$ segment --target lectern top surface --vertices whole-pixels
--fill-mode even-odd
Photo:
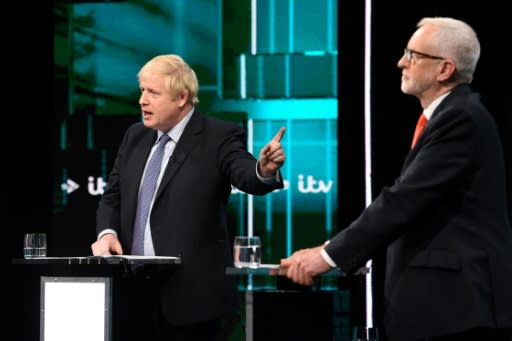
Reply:
[[[129,264],[143,265],[162,264],[181,264],[181,258],[172,256],[143,256],[121,255],[112,255],[108,256],[97,256],[75,257],[37,257],[29,259],[13,259],[12,264],[43,264],[47,265],[56,264],[89,264],[96,265]]]

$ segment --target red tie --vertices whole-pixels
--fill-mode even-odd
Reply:
[[[423,113],[422,113],[419,118],[417,123],[411,147],[411,149],[414,148],[415,145],[422,132],[428,121],[428,120]]]

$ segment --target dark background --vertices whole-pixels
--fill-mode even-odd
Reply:
[[[10,265],[12,259],[22,257],[22,235],[29,231],[41,231],[51,235],[53,162],[56,133],[52,121],[52,113],[55,99],[52,92],[53,69],[52,50],[53,42],[52,1],[35,1],[30,3],[20,2],[9,2],[3,5],[2,36],[2,63],[5,74],[2,95],[3,109],[2,160],[4,196],[2,210],[4,234],[2,252],[10,290],[4,292],[8,300],[9,325],[12,333],[21,333],[19,340],[32,339],[24,328],[27,323],[23,313],[32,298],[23,296],[24,283],[16,280],[18,268]],[[396,64],[418,20],[424,16],[451,16],[464,20],[474,27],[480,37],[482,52],[472,88],[481,93],[483,101],[496,119],[503,142],[508,177],[507,190],[511,208],[512,178],[512,115],[509,103],[510,96],[511,58],[510,44],[512,33],[508,11],[504,9],[504,2],[488,1],[471,4],[467,2],[442,1],[415,2],[401,0],[397,1],[375,1],[372,10],[372,166],[373,193],[375,197],[383,186],[391,184],[398,173],[407,151],[420,107],[416,99],[400,92],[400,72]],[[342,229],[364,209],[363,108],[363,52],[364,24],[358,14],[364,10],[362,1],[341,0],[339,4],[339,86],[340,102],[344,103],[343,112],[339,117],[339,225]],[[383,256],[374,259],[375,273],[375,313],[377,322],[381,307],[380,303]]]

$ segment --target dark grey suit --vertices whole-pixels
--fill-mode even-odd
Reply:
[[[156,195],[150,218],[151,231],[156,255],[182,256],[183,263],[161,287],[161,301],[164,314],[167,320],[176,325],[195,323],[219,318],[224,313],[238,309],[235,279],[225,275],[225,267],[233,264],[232,249],[227,229],[227,203],[232,185],[247,193],[263,195],[283,186],[280,184],[266,185],[256,177],[256,159],[246,151],[246,135],[243,129],[234,123],[226,122],[204,115],[195,110],[178,143],[168,164]],[[125,252],[129,252],[139,184],[147,158],[157,136],[156,132],[138,123],[131,126],[127,131],[118,152],[105,192],[100,201],[97,213],[97,232],[110,228],[116,230]]]
[[[436,109],[416,145],[407,156],[400,175],[393,186],[384,189],[358,219],[332,239],[325,250],[343,270],[350,272],[362,265],[381,250],[388,246],[386,261],[384,326],[390,341],[399,341],[455,333],[475,327],[512,327],[512,233],[507,212],[503,155],[494,120],[482,105],[478,96],[466,84],[455,88]]]

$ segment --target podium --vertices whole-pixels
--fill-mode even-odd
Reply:
[[[313,340],[318,341],[354,341],[359,340],[354,333],[364,322],[365,311],[363,286],[368,270],[365,266],[352,275],[347,275],[339,269],[334,269],[318,277],[311,287],[303,286],[293,283],[275,267],[269,267],[265,266],[257,268],[240,268],[230,267],[226,268],[226,275],[239,276],[241,284],[239,288],[245,300],[245,341]]]
[[[16,267],[16,274],[20,276],[20,283],[24,283],[22,295],[29,298],[25,303],[22,315],[27,320],[22,324],[28,328],[26,339],[38,339],[42,341],[79,340],[90,341],[125,341],[142,339],[145,328],[152,328],[151,316],[142,316],[136,311],[146,311],[150,304],[145,293],[153,293],[159,279],[172,273],[173,269],[181,264],[181,259],[177,257],[115,256],[100,257],[92,256],[90,257],[45,257],[30,259],[14,259],[11,264]]]

